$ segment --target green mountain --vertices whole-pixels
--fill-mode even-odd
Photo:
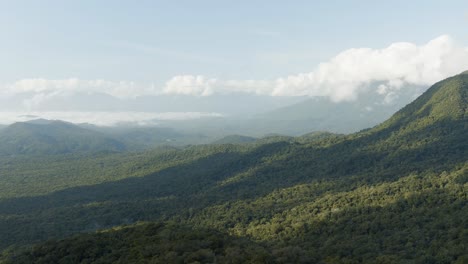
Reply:
[[[83,125],[82,123],[81,127],[102,133],[119,141],[124,143],[129,149],[136,150],[153,149],[151,148],[162,146],[183,146],[193,144],[209,143],[212,139],[198,133],[184,133],[168,127],[147,127],[129,126],[103,127],[95,126],[87,124]]]
[[[244,136],[240,135],[231,135],[224,137],[213,142],[211,143],[214,144],[234,144],[251,143],[256,141],[257,139],[253,137]]]
[[[442,81],[434,85],[415,101],[401,109],[388,120],[380,125],[358,136],[369,136],[382,148],[392,148],[399,151],[415,151],[425,149],[427,153],[419,153],[419,155],[429,155],[434,152],[441,151],[436,148],[447,147],[446,151],[453,155],[460,155],[465,153],[468,146],[468,142],[463,139],[468,127],[467,119],[468,91],[467,92],[468,80],[468,75],[461,74]]]
[[[192,263],[463,263],[467,263],[468,227],[468,147],[466,137],[468,130],[467,100],[468,75],[461,74],[437,83],[419,98],[376,127],[346,136],[321,133],[306,135],[302,138],[278,137],[249,144],[208,145],[141,153],[87,157],[75,156],[58,160],[47,157],[37,157],[35,161],[12,159],[0,161],[1,186],[6,186],[0,193],[0,247],[4,249],[2,257],[6,263],[84,262],[89,263]],[[29,171],[42,176],[37,179],[29,176]],[[79,167],[90,168],[83,172]],[[27,246],[42,241],[34,247]]]
[[[40,119],[27,122],[23,122],[15,123],[0,131],[0,155],[38,154],[36,155],[53,154],[60,154],[76,152],[100,152],[105,151],[109,152],[125,150],[125,146],[120,142],[97,132],[82,128],[73,124],[61,121],[53,121]]]
[[[337,134],[324,131],[315,131],[317,132],[313,132],[305,134],[299,137],[297,137],[297,141],[298,140],[305,143],[306,142],[314,142],[327,140],[340,138],[345,136],[342,134]]]
[[[410,104],[399,111],[391,118],[377,129],[388,128],[386,127],[400,128],[404,126],[408,127],[412,127],[412,130],[417,130],[429,126],[435,122],[439,122],[455,120],[463,120],[467,118],[468,90],[467,91],[468,79],[468,74],[462,72],[462,74],[449,78],[434,85],[416,101]],[[409,128],[403,128],[406,132]]]

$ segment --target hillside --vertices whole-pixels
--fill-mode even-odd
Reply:
[[[193,144],[209,143],[212,139],[204,135],[197,133],[186,133],[178,131],[172,128],[155,126],[156,127],[148,126],[149,127],[141,126],[125,126],[125,125],[109,127],[102,127],[90,125],[79,125],[82,127],[105,134],[106,136],[111,137],[125,144],[129,149],[136,150],[146,150],[162,146],[183,146]]]
[[[60,154],[76,152],[99,152],[104,151],[108,152],[125,150],[125,146],[120,142],[104,135],[101,133],[82,128],[73,124],[61,121],[39,120],[15,123],[1,130],[0,135],[0,155],[8,155],[31,154],[39,155],[50,154]]]
[[[320,133],[307,135],[303,138],[278,137],[249,144],[197,146],[143,153],[121,162],[125,156],[115,156],[96,160],[100,165],[74,181],[74,186],[62,187],[54,191],[44,189],[28,197],[19,197],[19,193],[34,192],[36,186],[23,170],[21,162],[7,161],[18,182],[10,185],[10,196],[0,199],[0,233],[2,237],[3,258],[8,263],[33,263],[51,259],[72,258],[99,264],[103,258],[123,263],[130,261],[144,263],[168,261],[161,252],[162,242],[169,240],[167,246],[180,245],[165,251],[179,260],[205,262],[219,257],[219,263],[229,263],[222,259],[235,250],[237,256],[246,258],[231,263],[242,263],[250,259],[252,263],[406,263],[463,263],[467,262],[468,176],[468,117],[467,112],[468,75],[461,74],[442,81],[434,85],[424,94],[383,123],[373,128],[347,136]],[[193,235],[188,231],[185,239],[178,231],[156,232],[147,236],[140,230],[176,222],[175,230],[198,230],[203,234],[218,234],[216,239],[211,235]],[[63,175],[73,175],[66,169],[87,160],[82,158],[57,164]],[[24,250],[20,247],[52,238],[58,239]],[[88,184],[93,174],[109,176]],[[61,181],[48,176],[51,172],[43,174],[41,181]],[[40,174],[50,168],[27,168]],[[252,252],[262,252],[253,254],[265,258],[251,260]],[[71,238],[65,237],[81,232],[90,232]],[[139,221],[156,222],[134,226]],[[113,243],[124,236],[123,243]],[[121,230],[115,230],[115,226],[126,226]],[[191,258],[194,251],[199,258]],[[108,173],[115,168],[117,173]]]
[[[230,135],[225,137],[224,137],[213,142],[211,143],[214,144],[234,144],[251,143],[256,141],[258,139],[251,137],[239,135]]]
[[[94,235],[77,236],[72,239],[60,241],[59,243],[48,243],[36,248],[35,252],[15,258],[15,263],[60,263],[64,262],[73,263],[93,262],[104,263],[147,263],[151,262],[164,263],[249,263],[253,262],[260,263],[270,262],[273,258],[264,247],[242,238],[227,235],[215,230],[203,229],[196,229],[171,223],[153,223],[149,224],[138,224],[134,226],[100,232]],[[95,250],[98,244],[100,249]]]

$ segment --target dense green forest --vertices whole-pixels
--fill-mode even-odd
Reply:
[[[0,159],[0,247],[3,251],[1,259],[6,263],[302,263],[468,263],[468,74],[461,74],[437,83],[415,101],[399,111],[387,121],[373,128],[349,135],[339,135],[328,133],[312,133],[298,138],[274,136],[243,144],[220,144],[180,147],[163,147],[143,152],[78,154],[35,156],[27,155],[5,156]]]
[[[230,135],[225,137],[224,137],[213,142],[211,143],[214,144],[234,144],[251,143],[257,140],[256,138],[246,136],[238,135]]]
[[[176,146],[180,147],[192,144],[199,144],[211,142],[215,138],[195,133],[188,133],[178,132],[171,128],[159,127],[99,127],[88,124],[74,124],[58,120],[37,119],[25,122],[18,122],[5,127],[0,126],[0,157],[9,156],[25,156],[79,154],[77,153],[88,155],[102,153],[108,154],[127,151],[136,151],[149,150],[156,147],[167,146]]]

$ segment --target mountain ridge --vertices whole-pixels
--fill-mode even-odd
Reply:
[[[82,128],[71,123],[57,120],[51,120],[39,119],[26,122],[18,122],[4,128],[0,133],[0,153],[4,155],[31,154],[60,154],[85,151],[97,152],[104,151],[121,151],[125,149],[124,144],[101,133]]]
[[[251,143],[256,141],[258,139],[256,138],[247,136],[239,135],[229,135],[210,143],[213,144],[236,144]]]
[[[468,99],[468,78],[467,74],[460,74],[436,83],[432,86],[422,95],[414,101],[395,113],[389,120],[386,121],[381,125],[386,126],[390,123],[400,122],[404,120],[407,122],[409,117],[426,118],[430,118],[434,120],[439,120],[443,118],[453,118],[457,119],[466,118]]]

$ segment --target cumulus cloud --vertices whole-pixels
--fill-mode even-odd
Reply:
[[[184,75],[176,76],[167,81],[163,87],[154,87],[154,85],[142,85],[127,81],[87,80],[82,80],[75,78],[60,80],[36,79],[25,79],[0,87],[0,99],[20,94],[26,94],[28,98],[23,101],[23,106],[32,109],[52,98],[80,93],[94,94],[98,93],[105,94],[122,99],[129,99],[141,96],[173,95],[206,96],[221,94],[238,93],[277,96],[325,96],[336,102],[354,100],[363,94],[372,91],[385,98],[383,103],[390,103],[398,98],[404,88],[418,86],[428,86],[440,80],[468,69],[468,48],[459,45],[446,34],[421,45],[405,42],[395,43],[381,49],[361,48],[348,49],[338,54],[326,62],[321,63],[310,72],[303,73],[282,77],[275,80],[224,80],[198,75]],[[422,92],[418,90],[414,94]]]
[[[454,40],[447,35],[443,35],[424,44],[419,46],[415,44],[405,42],[395,43],[383,49],[359,48],[350,49],[342,52],[328,61],[320,64],[311,72],[298,74],[271,80],[221,80],[211,79],[201,76],[193,76],[187,75],[174,77],[166,84],[165,93],[174,94],[186,94],[204,96],[219,93],[240,92],[276,96],[326,96],[335,101],[346,101],[355,100],[361,94],[369,90],[369,84],[380,83],[373,89],[380,94],[386,96],[386,102],[396,99],[399,90],[406,85],[428,86],[442,79],[456,74],[468,69],[468,49],[457,45]]]
[[[176,76],[167,82],[162,93],[167,94],[191,95],[196,96],[207,96],[215,94],[242,93],[265,95],[268,95],[271,91],[271,82],[264,80],[234,80],[222,81],[212,78],[207,78],[203,76],[182,75],[180,76]]]
[[[217,82],[216,79],[208,79],[202,76],[182,75],[180,76],[176,76],[167,82],[164,88],[163,93],[168,94],[195,95],[204,96],[208,96],[214,93],[213,89]]]

